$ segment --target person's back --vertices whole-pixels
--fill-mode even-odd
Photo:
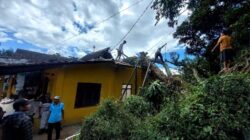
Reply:
[[[221,36],[218,42],[220,43],[220,50],[221,52],[226,49],[232,49],[231,42],[231,37],[227,35],[222,35],[224,36]]]
[[[0,137],[2,140],[2,122],[3,120],[2,119],[5,113],[5,112],[0,105]]]
[[[163,49],[161,47],[157,49],[156,53],[161,53],[161,49]]]
[[[233,49],[231,43],[232,43],[231,39],[232,40],[230,36],[228,31],[227,30],[223,30],[219,39],[216,44],[211,51],[212,52],[214,52],[217,47],[219,46],[220,50],[220,60],[222,64],[223,62],[223,67],[222,71],[226,71],[230,68],[232,60],[233,60]]]
[[[3,121],[3,140],[32,140],[32,123],[30,118],[23,112],[16,112],[12,114],[5,117]]]
[[[30,109],[30,105],[28,101],[24,99],[17,99],[13,104],[13,108],[15,111],[14,113],[7,116],[3,119],[1,124],[3,128],[3,136],[1,140],[32,140],[32,123],[30,117],[26,115],[25,111],[26,112]]]

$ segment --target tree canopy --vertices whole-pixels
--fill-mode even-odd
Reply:
[[[222,30],[225,29],[229,30],[233,38],[233,46],[235,54],[239,56],[239,52],[243,50],[248,49],[250,40],[250,0],[188,0],[155,0],[152,7],[156,12],[156,19],[157,23],[161,18],[167,18],[169,27],[177,27],[177,29],[173,36],[178,39],[180,44],[185,44],[187,53],[200,57],[204,57],[209,64],[212,69],[214,66],[218,66],[218,54],[211,54],[211,50],[215,44]],[[188,17],[181,25],[177,26],[177,21],[178,17],[181,13],[185,9],[190,11],[191,14]]]

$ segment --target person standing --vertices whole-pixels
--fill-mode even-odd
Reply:
[[[40,130],[38,134],[44,134],[42,133],[46,132],[47,128],[47,123],[48,123],[47,121],[49,116],[49,112],[50,106],[51,101],[48,95],[43,95],[40,99],[39,111],[40,125]]]
[[[0,108],[0,138],[2,138],[2,119],[5,113],[6,113],[2,108],[1,106]]]
[[[228,70],[231,64],[233,57],[232,58],[233,51],[231,43],[231,38],[228,33],[229,32],[225,30],[223,31],[222,31],[221,35],[217,43],[212,50],[213,53],[217,47],[220,46],[220,59],[223,64],[223,70],[226,71]]]
[[[62,119],[63,121],[64,115],[64,105],[61,101],[60,103],[60,98],[59,96],[55,96],[54,99],[53,103],[50,106],[49,112],[48,127],[48,140],[51,140],[52,138],[53,129],[55,128],[56,132],[56,140],[58,140],[60,138],[61,124]]]
[[[126,56],[123,51],[123,46],[127,43],[125,39],[122,44],[120,44],[119,48],[117,50],[118,56],[117,54],[116,60],[120,61],[120,60],[122,56],[122,55]]]
[[[164,44],[164,45],[158,48],[155,54],[155,61],[154,59],[155,63],[159,57],[161,62],[163,65],[165,63],[163,59],[163,57],[161,53],[162,48],[166,46],[166,44]]]
[[[15,111],[14,113],[7,116],[3,118],[2,123],[3,135],[1,140],[31,140],[33,139],[32,130],[32,122],[30,118],[26,113],[30,108],[30,105],[28,100],[24,99],[19,99],[14,102],[13,107]]]
[[[6,113],[0,105],[0,122],[1,122],[2,119],[5,113]],[[0,124],[1,124],[2,123],[0,123]]]
[[[32,123],[34,123],[35,107],[35,100],[33,99],[27,98],[29,99],[25,98],[26,99],[29,101],[30,107],[30,108],[26,113],[31,119]]]

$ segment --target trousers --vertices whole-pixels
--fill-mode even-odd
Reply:
[[[61,126],[61,122],[56,122],[58,123],[48,123],[48,140],[52,140],[52,135],[54,127],[56,131],[56,140],[58,140],[60,137]]]
[[[40,129],[46,129],[47,127],[47,122],[49,115],[49,111],[45,111],[41,113],[40,127]]]

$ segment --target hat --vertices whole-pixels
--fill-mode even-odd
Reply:
[[[29,101],[25,99],[22,98],[17,100],[13,103],[13,106],[14,110],[17,110],[15,111],[19,110],[19,107],[29,105]]]
[[[59,100],[60,98],[60,96],[56,96],[53,98]]]

